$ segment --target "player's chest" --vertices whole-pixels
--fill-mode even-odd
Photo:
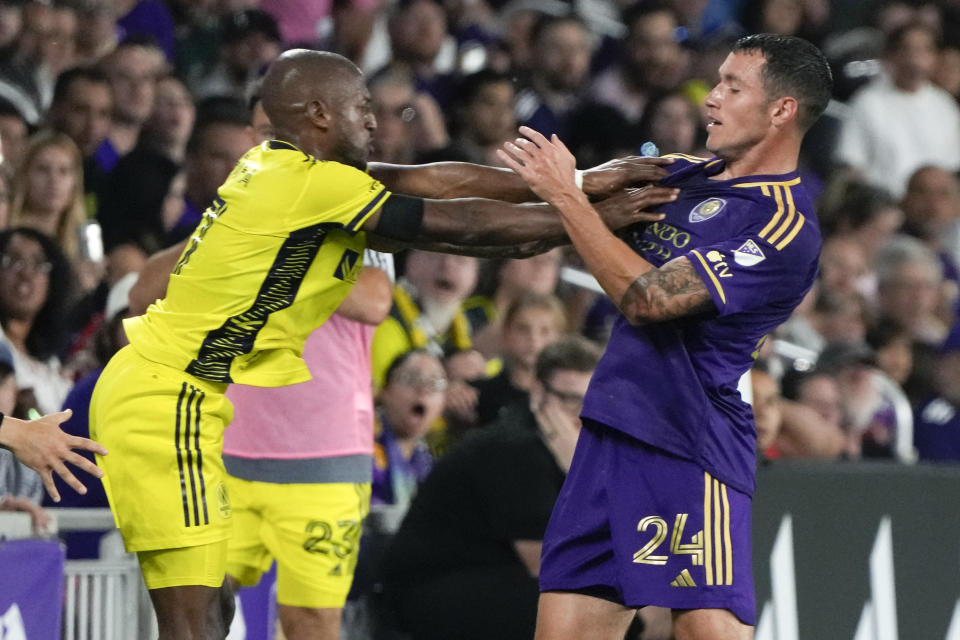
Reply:
[[[743,217],[736,214],[736,210],[743,205],[737,194],[716,196],[703,189],[694,189],[682,193],[676,202],[657,208],[667,216],[663,220],[631,226],[624,236],[624,240],[639,254],[652,264],[659,266],[694,249],[712,244],[734,236],[738,233]]]

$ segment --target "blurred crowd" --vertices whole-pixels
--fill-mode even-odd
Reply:
[[[240,156],[270,131],[250,114],[258,79],[275,56],[294,46],[336,51],[366,71],[378,125],[373,160],[392,163],[454,161],[499,164],[494,151],[523,124],[564,139],[584,169],[629,154],[707,157],[702,102],[733,39],[747,32],[797,34],[821,46],[834,68],[835,100],[807,137],[802,157],[803,183],[816,199],[824,240],[819,280],[793,318],[756,348],[757,365],[742,392],[753,396],[761,464],[794,457],[960,462],[960,106],[960,2],[888,0],[154,0],[0,0],[0,411],[20,417],[74,407],[67,429],[85,436],[86,407],[98,372],[125,340],[120,322],[130,311],[129,291],[148,256],[187,237]],[[546,346],[571,333],[602,345],[617,309],[590,284],[573,251],[558,249],[527,260],[488,260],[415,251],[398,257],[393,309],[373,339],[373,379],[379,392],[374,502],[407,503],[436,460],[468,433],[505,418],[512,406],[531,406],[537,420],[558,424],[577,411],[584,390],[538,373],[538,357]],[[39,485],[4,452],[0,453],[0,492],[7,508],[32,509],[40,529]],[[566,452],[552,450],[561,471]],[[102,501],[102,492],[92,491],[86,503]]]

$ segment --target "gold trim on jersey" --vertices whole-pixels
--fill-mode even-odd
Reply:
[[[730,507],[726,485],[711,476],[708,472],[704,472],[704,543],[706,579],[707,586],[733,586],[733,562],[732,541],[730,529]]]
[[[660,156],[666,158],[677,158],[686,160],[695,163],[703,163],[711,159],[708,157],[700,157],[687,154],[679,153],[676,152]]]
[[[715,287],[723,303],[726,304],[725,293],[721,285],[710,266],[704,258],[698,251],[694,249],[690,253],[694,254],[702,264],[705,271],[706,271]]]
[[[788,245],[796,236],[805,223],[805,216],[796,209],[791,188],[800,183],[802,179],[798,177],[788,181],[741,183],[732,186],[743,188],[759,187],[763,195],[775,198],[777,209],[767,224],[758,234],[759,238],[764,239],[779,251]]]

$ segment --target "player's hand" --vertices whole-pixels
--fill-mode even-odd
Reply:
[[[602,196],[611,194],[623,188],[633,186],[642,186],[655,183],[669,174],[662,166],[674,163],[672,158],[632,156],[615,159],[583,171],[583,191],[592,196]]]
[[[67,434],[58,426],[72,417],[72,411],[68,410],[50,414],[34,420],[24,421],[6,417],[2,426],[3,444],[13,452],[16,458],[39,474],[47,491],[55,502],[60,502],[60,497],[53,480],[53,473],[57,474],[70,486],[80,494],[86,494],[87,489],[64,464],[68,462],[98,478],[103,477],[103,471],[92,462],[74,451],[76,449],[90,451],[100,455],[107,455],[107,450],[100,444],[88,439]]]
[[[555,403],[545,402],[539,407],[534,407],[534,413],[544,442],[559,466],[565,473],[569,470],[572,460],[581,428],[580,420],[576,415],[572,415]]]
[[[614,231],[638,222],[649,222],[662,220],[664,215],[651,210],[660,205],[674,201],[680,190],[664,187],[652,186],[625,189],[602,201],[593,204],[594,209],[598,212],[608,228]]]
[[[576,185],[574,180],[575,168],[575,158],[555,134],[549,140],[537,131],[522,125],[519,130],[523,137],[504,143],[503,148],[497,151],[497,155],[504,164],[522,177],[529,187],[537,196],[559,208],[562,200],[584,198],[583,193]]]

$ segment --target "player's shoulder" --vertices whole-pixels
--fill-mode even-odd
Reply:
[[[821,235],[813,203],[804,186],[800,176],[787,176],[781,179],[762,177],[740,181],[730,186],[730,192],[746,194],[750,203],[747,223],[758,240],[778,252],[815,255],[819,253],[821,242]]]

